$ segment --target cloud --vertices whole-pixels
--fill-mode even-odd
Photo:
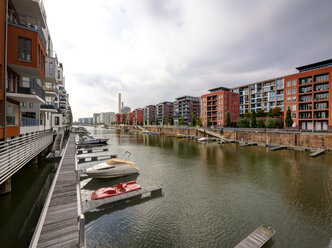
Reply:
[[[192,0],[166,0],[162,1],[148,0],[137,1],[121,0],[112,1],[102,0],[92,2],[85,0],[57,1],[45,0],[49,26],[55,49],[58,53],[59,59],[65,64],[66,88],[70,95],[70,101],[75,119],[85,116],[92,116],[92,112],[117,111],[117,94],[121,91],[125,104],[135,108],[167,100],[172,101],[176,97],[183,95],[192,95],[199,96],[206,93],[208,89],[222,85],[229,87],[276,77],[296,72],[295,67],[301,65],[331,58],[330,45],[332,41],[332,33],[328,30],[331,19],[330,11],[332,2],[325,0],[319,2],[312,0],[277,1],[263,0],[250,1],[240,0],[229,1],[209,0],[204,1]]]

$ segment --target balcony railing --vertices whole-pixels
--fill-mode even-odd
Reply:
[[[21,127],[32,126],[38,126],[39,124],[39,120],[37,119],[29,118],[25,117],[21,117],[20,125]]]
[[[9,10],[8,13],[8,23],[34,31],[38,33],[42,43],[46,49],[46,40],[44,35],[40,24],[38,19],[35,17],[28,16],[26,15],[20,14],[12,10]]]
[[[26,94],[37,95],[44,100],[45,100],[45,92],[41,86],[36,82],[32,81],[30,81],[30,87],[17,87],[17,93]]]

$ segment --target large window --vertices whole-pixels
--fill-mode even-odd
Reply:
[[[31,52],[32,47],[32,43],[31,39],[27,39],[25,38],[19,37],[18,42],[19,42],[18,47],[18,59],[29,61],[33,60],[32,59]]]
[[[6,107],[6,125],[10,125],[14,126],[18,125],[19,110],[18,105],[17,105],[7,102]]]

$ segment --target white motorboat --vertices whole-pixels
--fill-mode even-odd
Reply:
[[[85,145],[102,144],[106,144],[108,140],[107,138],[94,138],[90,136],[85,136],[87,137],[83,137],[78,143],[80,145]]]
[[[86,174],[90,177],[95,178],[112,178],[125,176],[137,173],[139,173],[140,169],[138,168],[134,162],[127,160],[115,158],[102,163],[96,165],[86,169],[82,172]],[[127,151],[124,155],[127,153],[131,154]]]
[[[201,142],[208,142],[210,139],[206,137],[201,137],[203,138],[199,138],[198,141]]]

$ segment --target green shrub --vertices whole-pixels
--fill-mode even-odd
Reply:
[[[237,122],[237,126],[241,128],[248,128],[249,126],[249,120],[245,118],[239,118]]]
[[[265,123],[265,126],[268,128],[277,128],[279,123],[278,124],[278,120],[273,118],[268,118]]]
[[[265,124],[264,126],[264,122],[263,119],[257,119],[256,124],[257,124],[257,128],[264,128]]]

